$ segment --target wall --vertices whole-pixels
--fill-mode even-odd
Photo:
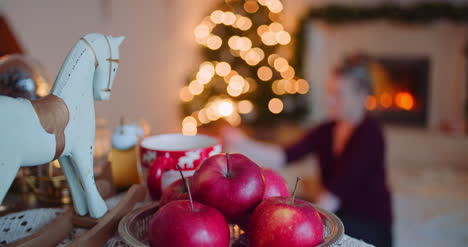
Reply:
[[[323,119],[325,115],[324,98],[325,83],[334,66],[342,60],[345,55],[356,51],[360,51],[376,56],[403,56],[428,57],[430,61],[429,84],[428,126],[435,130],[443,121],[464,120],[464,109],[467,87],[467,70],[468,66],[466,57],[463,51],[468,41],[468,30],[466,25],[458,25],[442,21],[421,25],[409,25],[385,21],[363,22],[341,25],[330,25],[320,22],[310,21],[307,27],[307,45],[305,58],[306,78],[312,83],[311,99],[314,103],[314,114],[311,118],[317,120]]]
[[[6,15],[28,53],[41,61],[54,79],[67,53],[75,41],[81,36],[90,32],[100,32],[115,35],[125,35],[127,38],[121,48],[121,65],[115,82],[111,102],[97,103],[97,114],[109,120],[111,126],[115,126],[122,114],[131,119],[145,118],[151,125],[154,132],[178,131],[180,121],[178,91],[185,82],[187,77],[198,65],[198,48],[193,39],[193,29],[205,15],[223,0],[157,0],[126,1],[122,0],[89,0],[71,1],[49,0],[26,1],[16,0],[1,0],[0,9]],[[308,12],[309,7],[331,3],[349,4],[349,0],[284,0],[285,10],[285,18],[284,23],[289,31],[294,31],[299,17]],[[388,0],[355,0],[352,4],[375,4],[388,2]],[[409,3],[420,2],[420,0],[398,0],[397,3]]]
[[[97,115],[108,119],[111,125],[115,126],[122,114],[131,119],[145,118],[151,125],[154,132],[179,131],[179,105],[178,92],[190,72],[194,70],[198,60],[197,48],[192,38],[193,28],[216,0],[205,0],[203,5],[199,1],[177,0],[150,1],[100,0],[67,1],[55,0],[27,1],[2,0],[1,7],[27,53],[36,58],[44,65],[54,79],[68,51],[81,36],[90,32],[98,32],[115,35],[123,35],[127,37],[120,49],[121,64],[114,85],[112,96],[110,102],[97,102]]]

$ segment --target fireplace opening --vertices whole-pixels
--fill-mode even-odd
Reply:
[[[374,94],[368,97],[366,103],[366,108],[374,114],[381,120],[386,123],[423,127],[427,126],[427,114],[429,86],[429,68],[430,66],[428,58],[400,57],[377,57],[378,65],[372,67],[372,72],[374,80]]]

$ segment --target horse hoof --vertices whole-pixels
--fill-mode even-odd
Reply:
[[[88,210],[86,206],[82,207],[77,207],[76,204],[74,208],[76,213],[77,214],[81,216],[85,216],[88,212]]]
[[[90,217],[95,218],[95,219],[99,218],[103,216],[107,213],[108,209],[107,206],[103,200],[102,199],[98,201],[99,202],[95,204],[89,208],[90,213]]]

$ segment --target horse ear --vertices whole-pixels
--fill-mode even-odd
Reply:
[[[119,37],[115,37],[114,39],[116,42],[119,47],[124,40],[125,40],[125,36],[121,36]]]

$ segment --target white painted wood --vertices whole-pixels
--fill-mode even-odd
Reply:
[[[125,37],[117,37],[106,36],[102,34],[92,33],[83,37],[84,40],[79,40],[69,53],[64,62],[50,93],[63,99],[69,111],[69,122],[65,129],[65,148],[59,160],[63,168],[72,192],[75,208],[78,214],[83,215],[88,212],[92,218],[99,218],[107,212],[107,208],[95,185],[93,170],[93,147],[95,132],[94,100],[109,100],[111,92],[112,85],[118,66],[118,62],[112,62],[107,59],[119,59],[119,46]],[[27,100],[0,96],[0,202],[2,201],[20,166],[34,166],[44,164],[52,161],[56,151],[55,135],[45,132],[31,103]],[[96,58],[99,64],[96,69]]]

